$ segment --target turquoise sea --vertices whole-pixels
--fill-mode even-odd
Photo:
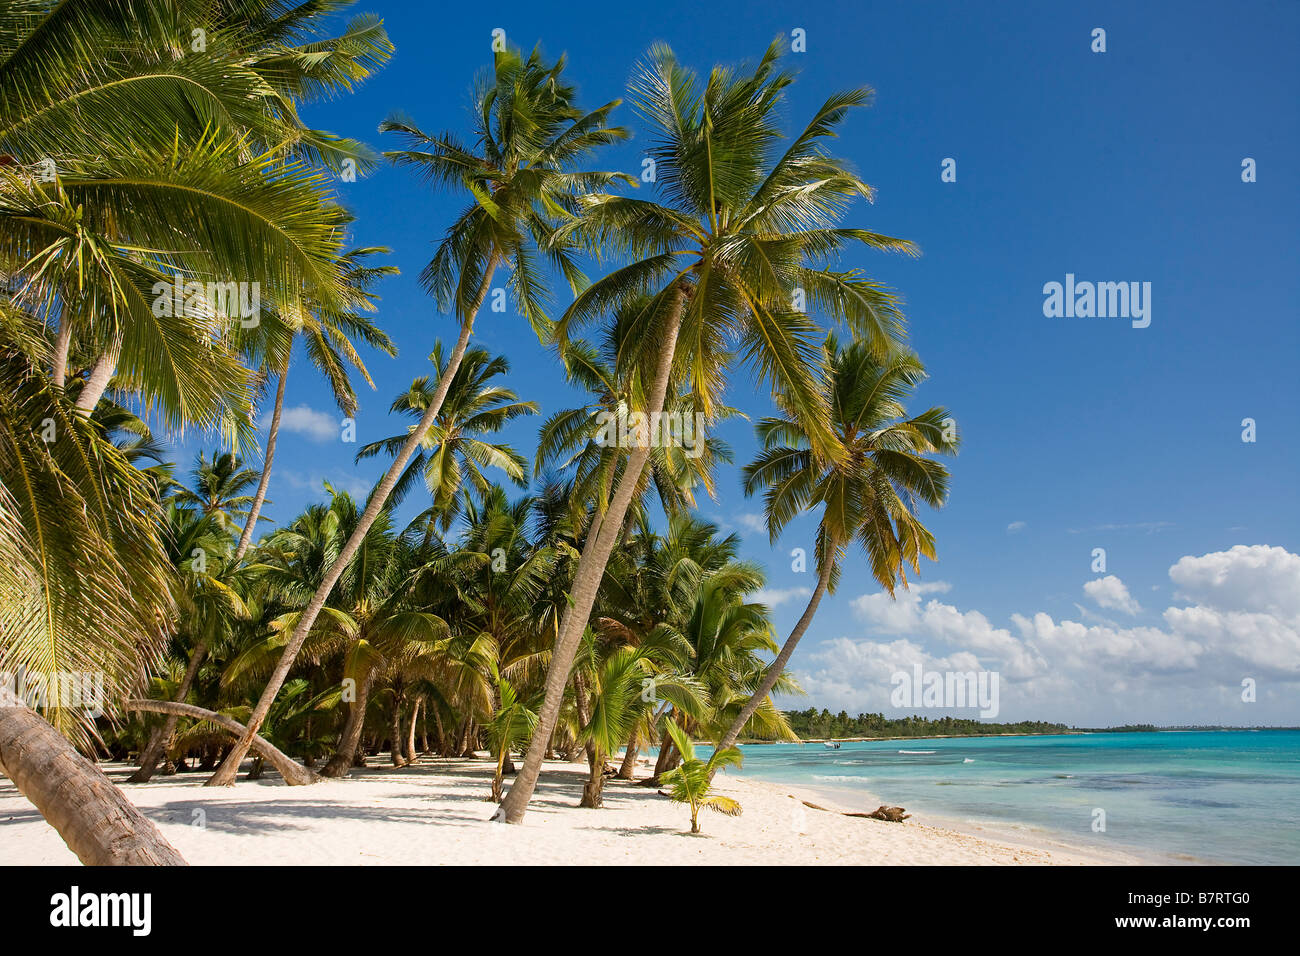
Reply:
[[[1029,829],[1074,846],[1120,849],[1155,862],[1274,864],[1300,864],[1300,731],[1265,730],[1257,731],[1177,731],[1013,737],[920,739],[842,743],[838,751],[817,743],[744,746],[743,776],[816,790],[843,806],[871,810],[882,802],[958,823],[973,823],[1006,832]],[[1096,809],[1105,811],[1105,833],[1093,830]]]

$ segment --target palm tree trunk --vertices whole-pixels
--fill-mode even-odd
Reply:
[[[350,703],[347,717],[335,752],[320,771],[321,776],[335,778],[346,776],[354,765],[364,726],[369,694],[375,675],[374,668],[369,668],[365,674],[357,691],[357,699]]]
[[[415,764],[417,759],[415,745],[417,726],[422,698],[417,696],[412,707],[409,726],[405,742],[404,756],[407,764]]]
[[[495,803],[501,801],[505,758],[509,750],[508,744],[503,743],[499,751],[492,785],[491,798]]]
[[[272,418],[268,435],[263,467],[257,490],[233,558],[235,565],[241,560],[250,545],[259,514],[266,497],[278,435],[288,370],[288,360],[280,374],[274,402]]]
[[[25,706],[0,706],[0,764],[22,794],[31,801],[43,818],[58,832],[72,852],[86,865],[186,865],[185,860],[165,839],[154,824],[136,808],[96,765],[81,755],[51,725]]]
[[[103,395],[114,372],[121,348],[121,340],[119,337],[110,348],[99,356],[92,368],[85,384],[77,400],[76,407],[87,414],[92,413]]]
[[[744,727],[769,694],[782,673],[800,640],[812,622],[819,604],[828,587],[833,561],[834,549],[828,549],[825,564],[821,571],[816,588],[805,610],[788,637],[776,659],[766,672],[761,684],[744,706],[718,744],[719,751],[734,745]]]
[[[442,756],[446,756],[446,735],[441,716],[441,708],[434,701],[429,708],[433,713],[435,724],[435,750]]]
[[[473,717],[467,719],[465,726],[465,731],[460,754],[461,758],[472,759],[477,759],[477,729]]]
[[[548,672],[544,701],[522,767],[501,805],[501,819],[508,823],[521,823],[535,789],[547,743],[557,722],[566,684],[583,631],[587,625],[600,583],[650,453],[650,448],[633,448],[608,510],[596,532],[590,532],[576,571],[571,593],[572,601],[565,610]],[[679,286],[676,299],[669,313],[659,350],[659,361],[647,402],[647,413],[662,413],[683,313],[686,305],[686,290]]]
[[[173,714],[196,717],[216,724],[230,731],[238,737],[244,732],[246,726],[225,715],[190,704],[151,700],[128,700],[124,706],[128,710]],[[266,758],[285,780],[288,785],[302,785],[317,782],[318,776],[281,751],[261,736],[254,736],[253,746],[261,757]]]
[[[238,765],[251,746],[252,738],[260,728],[276,698],[300,649],[337,581],[356,552],[379,514],[410,459],[422,442],[438,414],[467,348],[475,316],[486,297],[497,261],[495,254],[488,264],[472,310],[463,323],[459,337],[424,415],[371,495],[359,522],[318,588],[298,622],[249,720],[246,733],[241,737],[216,773],[206,782],[206,786],[233,786]]]
[[[66,380],[67,364],[71,345],[72,331],[72,323],[65,317],[60,326],[52,352],[52,378],[53,384],[61,388],[65,386]]]
[[[579,806],[583,808],[603,808],[603,802],[602,798],[604,778],[604,753],[596,749],[591,757],[591,766],[588,779],[584,784],[583,793]]]
[[[654,787],[660,786],[662,775],[677,766],[680,761],[680,755],[669,733],[665,731],[662,736],[659,750],[652,776],[641,782],[641,786]]]
[[[128,778],[128,782],[135,783],[148,782],[156,771],[157,765],[170,745],[179,720],[179,714],[168,714],[162,727],[158,728],[151,737],[141,758],[139,769]],[[207,648],[206,641],[199,641],[192,650],[185,674],[174,699],[175,703],[183,703],[189,692]]]
[[[617,775],[620,780],[635,780],[635,775],[634,771],[639,749],[639,734],[634,730],[627,743],[624,756]]]
[[[403,701],[402,697],[395,695],[392,707],[390,730],[391,737],[390,758],[392,764],[396,769],[405,766],[406,762],[402,752],[403,747],[402,740],[402,725],[401,716]]]
[[[590,719],[590,712],[588,706],[588,701],[583,680],[580,673],[575,673],[573,679],[575,702],[580,729],[586,726]],[[589,766],[594,766],[596,754],[594,741],[590,737],[583,743]]]

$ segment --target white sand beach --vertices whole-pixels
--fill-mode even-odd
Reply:
[[[1128,864],[1142,862],[1119,852],[1102,854],[1034,838],[1014,842],[931,824],[915,817],[901,824],[845,816],[838,810],[873,807],[835,807],[825,797],[778,784],[719,776],[715,789],[741,802],[744,813],[736,819],[701,810],[702,835],[689,835],[689,810],[650,789],[614,779],[606,785],[602,810],[577,808],[585,767],[577,763],[548,763],[523,827],[511,827],[488,822],[494,807],[487,800],[492,768],[488,760],[425,758],[412,768],[390,769],[376,760],[350,778],[304,787],[286,787],[277,775],[227,789],[202,787],[206,774],[192,773],[125,787],[125,791],[192,865],[501,865],[518,864],[747,865]],[[76,865],[76,858],[6,777],[0,777],[0,865]],[[133,767],[104,765],[111,778],[120,783]],[[828,809],[805,807],[803,799]]]

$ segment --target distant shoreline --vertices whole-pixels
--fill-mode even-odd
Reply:
[[[828,738],[820,737],[803,738],[799,741],[753,740],[740,741],[740,745],[762,745],[797,744],[835,742],[839,743],[854,742],[912,740],[1008,737],[1042,737],[1080,735],[1094,733],[1094,731],[1066,731],[1050,733],[1010,733],[964,734],[851,737]]]
[[[882,741],[1012,737],[1044,737],[1128,733],[1213,732],[1237,732],[1300,731],[1300,727],[1279,726],[1275,727],[1248,727],[1204,726],[1198,727],[1105,728],[1075,729],[1040,733],[1026,732],[971,734],[940,734],[838,737],[809,737],[794,741],[768,740],[744,740],[737,742],[743,746],[837,742],[835,743]]]

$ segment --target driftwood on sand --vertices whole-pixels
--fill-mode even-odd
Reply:
[[[859,816],[883,820],[891,822],[901,822],[909,818],[911,815],[906,813],[904,808],[898,807],[889,807],[881,805],[877,810],[870,813],[860,814],[847,814],[851,816]]]
[[[870,813],[860,812],[835,811],[805,800],[800,800],[803,805],[812,809],[828,812],[837,812],[850,817],[877,819],[890,822],[902,822],[912,816],[906,813],[905,808],[882,806]],[[793,795],[790,795],[792,799],[799,799]]]

